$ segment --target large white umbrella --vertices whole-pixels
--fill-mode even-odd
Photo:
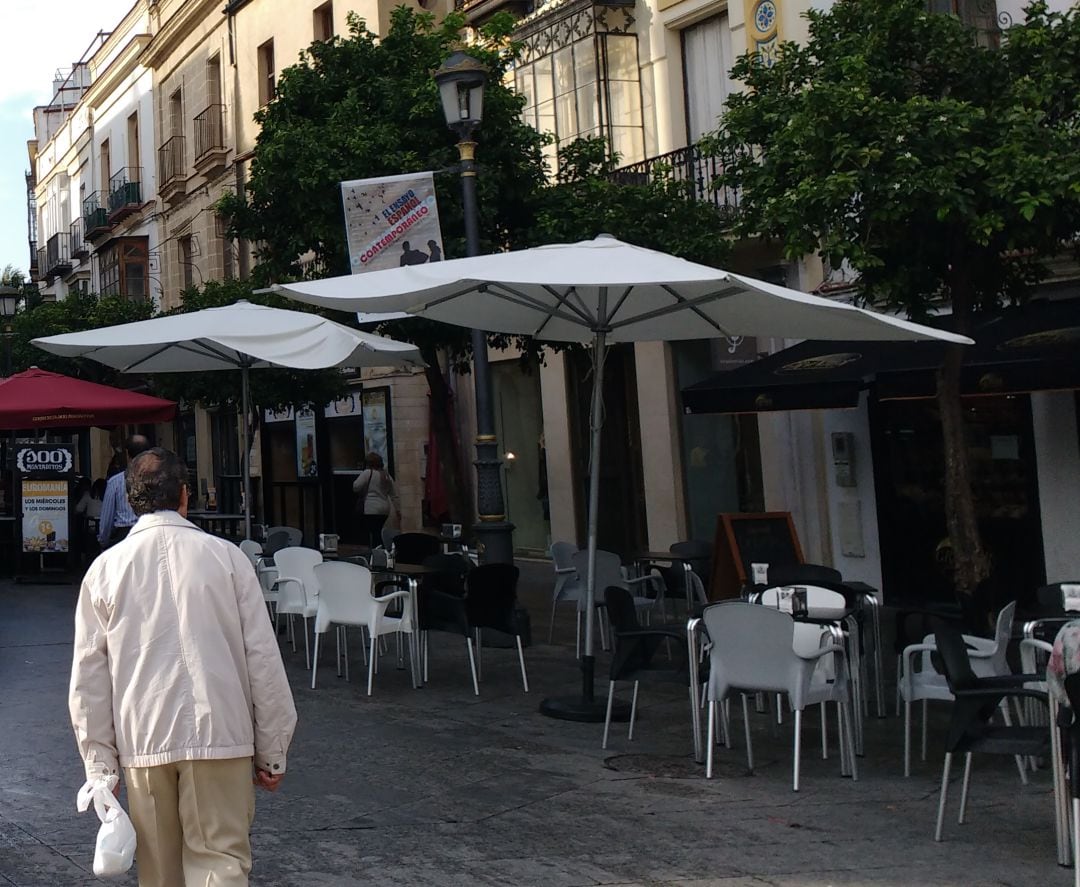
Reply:
[[[765,335],[795,339],[882,340],[938,340],[971,345],[971,339],[684,260],[602,235],[593,240],[441,262],[278,286],[273,289],[303,302],[350,311],[367,312],[402,311],[434,320],[496,332],[529,335],[540,340],[592,343],[594,355],[588,519],[588,565],[586,608],[586,696],[591,698],[590,664],[593,656],[593,611],[602,411],[603,358],[608,344],[616,342],[657,341]]]
[[[256,305],[244,300],[231,305],[33,340],[33,344],[51,353],[71,357],[87,357],[127,373],[192,372],[240,368],[242,381],[243,480],[246,535],[251,536],[251,502],[248,427],[250,407],[249,370],[269,367],[301,369],[422,366],[423,361],[415,346],[381,336],[360,332],[315,314]]]

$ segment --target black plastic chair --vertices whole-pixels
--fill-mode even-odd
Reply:
[[[438,538],[425,533],[407,532],[399,534],[393,538],[393,550],[395,563],[422,565],[427,558],[441,553],[442,547]]]
[[[458,594],[444,592],[431,585],[426,585],[419,588],[418,601],[418,627],[421,633],[420,637],[424,682],[428,681],[428,631],[438,631],[462,636],[466,641],[472,679],[474,694],[479,695],[477,668],[473,645],[473,635],[469,624],[465,597]]]
[[[651,568],[661,573],[669,597],[675,598],[682,597],[692,602],[693,596],[687,593],[684,563],[699,577],[706,586],[710,582],[713,547],[711,543],[700,540],[691,540],[674,543],[668,549],[674,555],[678,555],[680,559],[669,566],[657,564]]]
[[[475,632],[478,655],[478,670],[482,677],[482,630],[491,629],[515,638],[524,692],[529,693],[527,673],[523,650],[522,627],[516,618],[517,588],[519,569],[511,564],[492,563],[479,566],[469,571],[465,579],[466,586],[465,605],[469,627]]]
[[[633,739],[639,683],[642,679],[682,684],[690,688],[689,658],[686,629],[678,626],[663,626],[643,628],[638,621],[635,603],[631,593],[617,585],[605,588],[604,597],[614,637],[614,649],[609,678],[609,688],[602,748],[607,748],[616,682],[633,680],[634,686],[629,726],[628,739]],[[690,689],[690,705],[694,706],[698,703]]]
[[[426,557],[421,564],[426,568],[438,570],[439,572],[423,576],[420,585],[423,592],[431,589],[459,597],[465,596],[465,578],[472,565],[465,556],[458,554],[437,554]]]
[[[959,753],[966,755],[958,822],[962,824],[965,820],[972,757],[973,753],[1005,755],[1021,758],[1029,756],[1046,756],[1050,754],[1051,742],[1048,728],[1001,725],[992,722],[993,715],[1006,699],[1015,697],[1039,700],[1048,705],[1047,693],[1024,685],[1044,680],[1039,675],[1012,675],[988,678],[977,678],[972,668],[962,633],[956,626],[941,619],[935,619],[933,625],[937,652],[933,655],[937,659],[955,698],[952,710],[944,761],[938,813],[934,841],[941,841],[949,779],[953,755]]]

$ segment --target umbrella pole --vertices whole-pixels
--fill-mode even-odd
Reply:
[[[242,431],[242,474],[244,513],[245,539],[252,539],[251,524],[251,501],[250,449],[249,434],[250,392],[250,368],[245,364],[241,367],[242,381]]]
[[[585,650],[582,659],[582,688],[580,697],[548,698],[541,702],[540,709],[541,713],[554,718],[585,722],[601,722],[605,720],[606,706],[595,699],[594,690],[595,664],[594,645],[595,623],[597,531],[599,512],[599,482],[603,419],[603,380],[606,349],[606,332],[602,329],[595,334],[593,348],[594,358],[592,399],[590,423],[591,434],[587,541],[588,562],[585,607]],[[612,704],[612,720],[625,721],[629,719],[629,707],[621,702]],[[600,309],[601,318],[606,314],[606,299],[602,293]]]

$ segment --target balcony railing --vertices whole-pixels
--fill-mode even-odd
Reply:
[[[174,136],[165,142],[158,150],[159,160],[159,186],[163,189],[185,179],[185,141],[183,136]]]
[[[108,209],[110,221],[117,221],[135,211],[142,203],[141,178],[142,169],[138,167],[125,167],[109,178]]]
[[[735,189],[716,185],[716,179],[724,170],[726,158],[703,154],[695,145],[683,148],[614,170],[609,176],[612,181],[619,184],[634,185],[648,184],[657,181],[680,183],[685,186],[687,198],[711,202],[724,214],[734,214],[738,208],[738,194]]]
[[[82,216],[84,224],[84,237],[89,240],[111,229],[106,201],[107,195],[103,192],[94,192],[82,201]]]
[[[29,243],[30,261],[29,259],[30,268],[29,268],[31,279],[35,278],[39,267],[38,260],[37,238],[29,239]]]
[[[51,235],[46,244],[46,261],[44,270],[45,276],[54,276],[65,273],[71,269],[70,238],[68,231]]]
[[[223,106],[219,104],[211,104],[194,118],[195,150],[195,162],[198,166],[211,152],[224,150],[223,119]]]
[[[82,260],[86,258],[89,252],[89,246],[84,238],[84,219],[76,218],[69,227],[71,255],[73,260]]]

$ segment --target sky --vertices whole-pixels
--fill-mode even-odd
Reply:
[[[0,268],[10,263],[26,272],[29,264],[25,175],[29,167],[26,143],[33,138],[32,108],[52,99],[52,83],[57,69],[69,70],[73,62],[82,57],[98,31],[110,31],[131,7],[135,0],[3,0],[3,24],[7,33],[4,50],[0,55]]]

